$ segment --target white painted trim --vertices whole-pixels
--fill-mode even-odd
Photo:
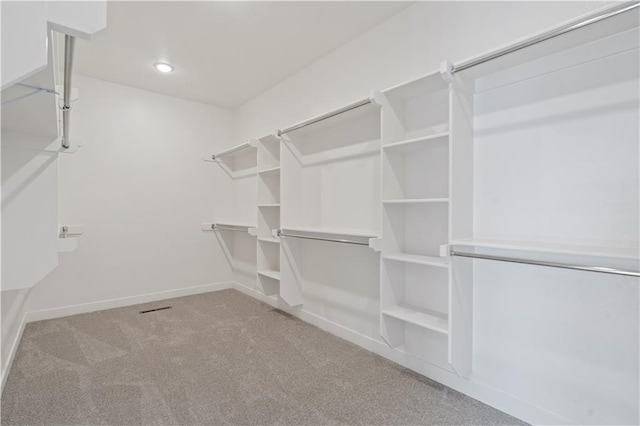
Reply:
[[[27,323],[37,321],[57,318],[103,310],[151,302],[196,294],[211,292],[234,288],[233,282],[222,282],[165,291],[121,298],[62,307],[44,310],[27,312],[25,315]]]
[[[372,352],[411,370],[504,412],[532,424],[574,424],[570,420],[561,416],[507,394],[480,382],[458,376],[454,373],[422,360],[397,351],[391,348],[384,342],[354,331],[310,312],[306,311],[301,307],[290,307],[280,300],[276,301],[262,294],[259,290],[251,288],[234,281],[233,288],[245,294],[255,298],[267,304],[278,308],[310,324]]]
[[[18,332],[16,335],[12,344],[10,352],[4,365],[2,366],[1,375],[0,396],[3,391],[5,384],[17,350],[20,341],[27,322],[26,318],[27,316],[25,312],[22,317]]]

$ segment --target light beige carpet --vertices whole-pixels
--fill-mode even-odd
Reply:
[[[360,425],[461,424],[522,424],[518,420],[259,302],[233,289],[27,324],[2,396],[2,425],[21,424],[196,425],[264,425],[268,424],[311,425],[356,424]],[[144,314],[138,311],[167,305],[173,308]]]

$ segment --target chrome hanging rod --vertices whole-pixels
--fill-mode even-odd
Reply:
[[[372,99],[368,98],[363,100],[356,102],[341,108],[308,120],[302,122],[282,130],[277,130],[277,136],[281,136],[285,134],[308,126],[341,114],[349,111],[372,103]]]
[[[222,152],[217,154],[214,154],[211,156],[212,160],[216,160],[217,158],[225,156],[233,153],[246,148],[250,147],[252,145],[248,142],[242,144]]]
[[[472,253],[458,252],[454,250],[450,250],[450,255],[453,256],[470,258],[523,264],[548,267],[593,272],[628,276],[640,277],[640,272],[636,271],[594,266],[585,266],[553,262],[532,260],[516,258],[497,256],[487,255]]]
[[[367,241],[362,241],[346,239],[329,238],[292,233],[293,232],[283,232],[283,230],[277,230],[277,237],[288,237],[293,238],[314,240],[323,241],[351,244],[368,246],[369,244],[368,239],[373,237],[361,237],[367,239]]]
[[[63,124],[62,147],[66,149],[70,147],[69,136],[71,101],[72,77],[73,60],[75,43],[75,37],[67,35],[65,35],[64,69],[64,80],[63,101],[62,112]]]
[[[452,74],[475,66],[528,47],[567,33],[628,11],[640,7],[640,2],[625,2],[625,3],[580,20],[575,21],[555,29],[528,39],[492,53],[457,65],[453,65],[451,71]]]

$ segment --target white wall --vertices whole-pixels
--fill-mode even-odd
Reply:
[[[210,221],[231,197],[231,187],[226,176],[217,165],[201,160],[202,155],[229,145],[231,113],[226,110],[76,75],[74,82],[81,92],[73,111],[72,141],[84,144],[75,154],[61,156],[59,171],[59,215],[61,224],[85,226],[76,252],[61,254],[60,265],[34,288],[28,302],[28,311],[35,311],[133,296],[231,280],[229,266],[213,233],[200,231],[200,223]]]
[[[365,97],[371,89],[383,89],[437,70],[442,60],[456,62],[479,54],[590,11],[603,7],[607,2],[421,2],[410,7],[354,40],[290,77],[238,108],[234,115],[234,137],[240,140],[272,133],[275,128],[282,128]]]
[[[440,62],[446,60],[456,63],[601,7],[604,2],[423,2],[414,5],[384,23],[297,73],[237,109],[234,119],[234,135],[240,140],[270,132],[367,96],[371,89],[384,89],[438,69]],[[490,315],[492,303],[507,303],[509,298],[492,299],[493,292],[513,282],[507,279],[496,287],[484,280],[476,289],[476,307],[482,312],[476,319],[477,334],[482,337],[474,355],[477,368],[468,388],[494,389],[499,396],[492,401],[504,409],[518,406],[512,401],[520,401],[527,405],[512,410],[532,421],[595,423],[612,419],[616,421],[637,422],[632,403],[615,400],[621,395],[609,393],[598,401],[601,390],[589,383],[589,389],[580,389],[587,383],[576,379],[586,371],[580,367],[555,378],[551,371],[559,366],[553,363],[564,358],[575,349],[562,348],[561,340],[554,340],[555,348],[548,350],[542,347],[532,348],[526,363],[520,358],[524,345],[519,344],[516,353],[510,344],[492,336],[492,329],[513,334],[517,327],[495,327],[496,322],[512,321],[505,312],[515,313],[505,305],[495,317]],[[379,328],[378,316],[348,316],[333,308],[347,300],[358,299],[364,304],[371,304],[371,293],[365,297],[357,291],[368,284],[362,281],[336,291],[326,283],[322,289],[315,288],[312,302],[302,306],[302,316],[323,318],[363,335],[376,335]],[[526,289],[519,297],[520,302],[533,298],[541,303],[545,298],[546,286],[537,291],[536,283],[545,276],[532,274]],[[637,318],[637,304],[626,308],[605,329],[611,330]],[[552,402],[544,391],[557,385],[565,393],[565,400]],[[556,279],[570,283],[563,303],[569,303],[579,277],[568,281],[562,274],[555,274]],[[627,281],[614,284],[615,289],[624,288],[625,295],[637,298],[637,291]],[[593,305],[598,310],[604,309],[593,301],[579,307],[583,314]],[[637,388],[624,381],[630,398],[637,394]],[[510,361],[499,355],[501,350],[510,351],[515,358]],[[593,348],[584,335],[575,344]],[[544,353],[546,358],[538,360],[544,365],[532,366],[538,353]],[[549,344],[548,338],[530,340],[536,345]],[[628,363],[618,371],[638,372]],[[562,327],[552,339],[560,339],[567,330]],[[637,350],[631,341],[630,358],[637,357]],[[591,366],[604,374],[605,365]],[[540,332],[550,326],[547,321],[536,332]],[[614,381],[606,384],[608,390],[616,387]],[[362,273],[361,279],[371,279],[367,273]],[[557,309],[562,305],[552,304],[548,309]],[[604,288],[594,285],[595,294]],[[349,305],[358,306],[357,302],[351,301]]]
[[[638,49],[624,49],[632,43],[638,46],[638,31],[628,31],[623,35],[564,51],[533,64],[493,76],[495,87],[474,96],[474,238],[572,244],[579,247],[615,247],[627,253],[629,260],[601,258],[582,259],[558,254],[548,256],[552,261],[639,269],[638,244],[640,178],[640,98]],[[480,261],[474,263],[474,379],[536,404],[580,424],[637,424],[639,420],[640,278]],[[535,78],[521,78],[528,69]],[[601,56],[595,61],[589,54]],[[522,254],[535,259],[536,254]]]

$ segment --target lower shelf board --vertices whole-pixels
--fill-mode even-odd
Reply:
[[[259,269],[258,274],[275,280],[280,280],[280,273],[279,271],[269,270],[260,270]]]
[[[439,257],[419,255],[410,254],[398,252],[396,253],[383,254],[383,259],[398,261],[407,263],[411,263],[431,266],[447,268],[449,265],[449,259],[444,257]]]
[[[382,315],[393,318],[415,325],[444,334],[448,334],[448,319],[446,315],[426,310],[419,310],[402,306],[394,306],[382,311]]]

